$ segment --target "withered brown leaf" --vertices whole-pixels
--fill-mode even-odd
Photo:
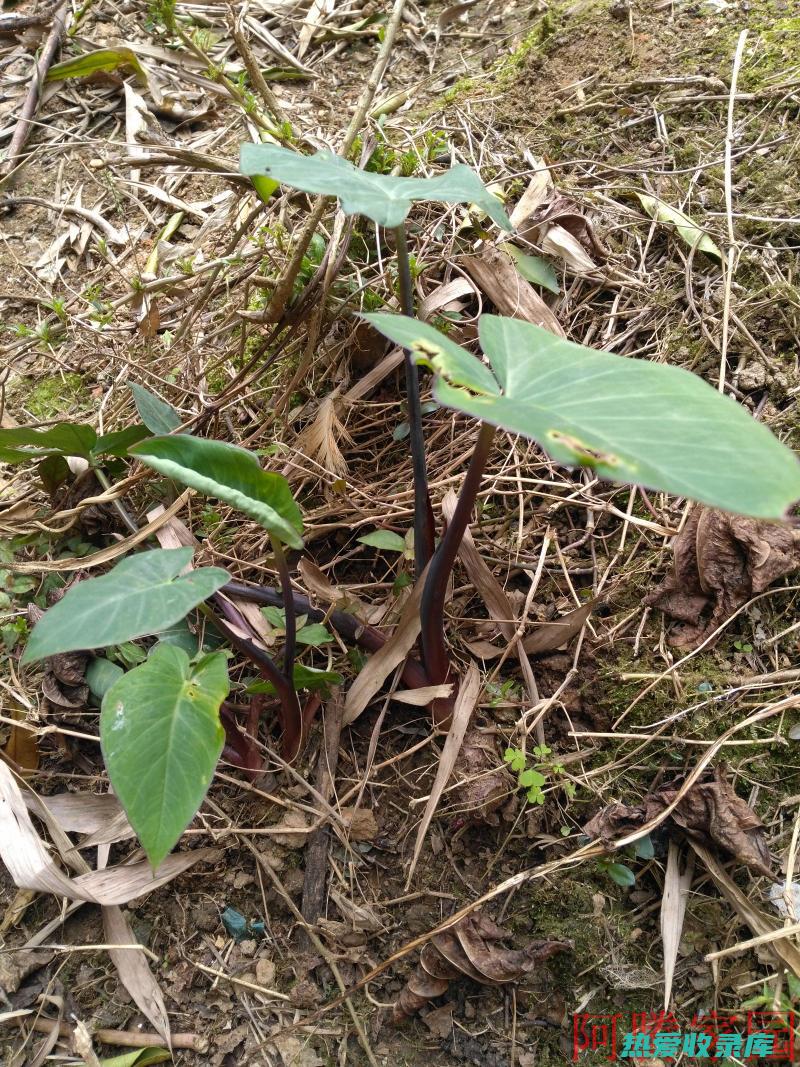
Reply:
[[[672,572],[659,587],[646,597],[644,603],[658,608],[681,624],[672,633],[671,642],[678,647],[693,649],[701,644],[745,602],[800,566],[800,532],[787,526],[698,506],[692,512],[673,545],[674,560]]]
[[[494,737],[474,726],[466,734],[454,766],[454,777],[460,781],[453,798],[455,805],[461,813],[460,818],[471,821],[482,821],[504,801],[513,790],[511,779],[501,760]]]
[[[572,942],[535,939],[524,949],[504,948],[499,942],[513,935],[480,912],[473,912],[449,929],[435,934],[422,950],[418,966],[394,1005],[394,1021],[400,1022],[420,1010],[428,1000],[447,991],[450,979],[464,976],[482,984],[497,985],[519,981],[549,957],[572,948]]]
[[[774,879],[769,850],[764,835],[764,825],[747,803],[737,795],[727,779],[725,765],[720,765],[712,770],[704,779],[695,783],[680,800],[668,819],[695,840],[707,846],[716,846],[735,858],[755,872]],[[599,812],[584,827],[584,833],[610,846],[613,841],[634,831],[657,816],[676,799],[681,782],[673,782],[662,786],[637,805],[612,804]]]

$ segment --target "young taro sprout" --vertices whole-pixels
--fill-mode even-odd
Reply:
[[[231,576],[216,566],[186,571],[194,551],[190,548],[149,550],[130,556],[105,575],[77,583],[38,621],[24,650],[23,664],[78,649],[101,649],[155,634],[158,640],[143,663],[126,672],[108,660],[94,660],[103,670],[100,734],[104,758],[112,785],[155,870],[168,853],[201,805],[225,742],[219,713],[230,687],[225,652],[188,650],[168,635],[194,608],[205,612],[228,640],[256,664],[269,689],[278,695],[283,757],[294,760],[302,743],[303,723],[297,688],[312,689],[342,681],[334,672],[318,671],[295,664],[296,627],[295,608],[284,547],[302,548],[302,516],[284,477],[262,470],[255,455],[229,444],[179,434],[146,438],[127,452],[171,479],[222,500],[258,521],[269,533],[284,602],[286,642],[282,666],[241,633],[244,626],[233,605],[221,593]],[[50,435],[17,448],[65,448],[72,455],[76,443]],[[226,621],[218,618],[205,602],[213,600]],[[85,451],[92,444],[81,436],[80,447]]]

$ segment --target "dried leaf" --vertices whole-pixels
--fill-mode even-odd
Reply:
[[[64,874],[51,857],[33,826],[18,785],[8,767],[0,761],[0,856],[16,886],[48,893],[71,900],[79,900],[102,904],[123,904],[165,884],[201,860],[213,860],[221,854],[215,849],[201,849],[169,856],[154,873],[147,861],[123,864],[101,871],[94,871],[72,878]],[[42,804],[40,815],[48,819],[49,814]]]
[[[518,981],[548,958],[573,947],[571,942],[544,940],[531,942],[525,949],[507,949],[499,943],[512,935],[477,910],[467,916],[454,926],[435,935],[423,948],[418,966],[394,1006],[394,1019],[399,1022],[415,1013],[429,1000],[446,992],[450,979],[462,975],[484,984],[505,984]]]
[[[348,468],[339,446],[340,439],[348,445],[353,445],[353,440],[346,428],[339,418],[336,409],[337,398],[334,391],[321,400],[315,417],[299,436],[295,446],[296,450],[315,460],[329,473],[337,477],[347,477]],[[298,470],[295,466],[294,473]]]
[[[7,742],[3,750],[3,755],[17,767],[21,772],[38,770],[40,756],[36,730],[26,725],[24,726],[12,726]],[[25,720],[25,714],[20,710],[12,709],[12,714],[15,719],[21,722]]]
[[[347,585],[334,585],[316,565],[307,559],[301,558],[298,564],[298,569],[304,585],[311,595],[331,605],[337,609],[353,615],[362,622],[373,623],[378,622],[385,613],[385,608],[381,605],[376,612],[375,607],[359,599]]]
[[[349,725],[356,720],[380,689],[393,670],[403,662],[417,639],[421,628],[419,608],[427,570],[417,581],[403,608],[400,619],[394,632],[381,649],[370,657],[362,668],[347,694],[342,724]]]
[[[91,834],[105,827],[122,812],[118,799],[112,794],[74,793],[65,792],[41,798],[28,793],[25,797],[27,809],[37,812],[44,806],[65,831],[72,833]]]
[[[475,285],[464,277],[459,277],[434,290],[419,304],[418,317],[423,321],[429,321],[437,311],[460,309],[464,304],[464,298],[474,297],[476,293]]]
[[[693,856],[687,863],[682,875],[679,870],[678,845],[672,840],[669,845],[660,915],[660,925],[664,957],[664,1010],[669,1010],[675,967],[685,915],[688,895],[691,889],[694,870]]]
[[[275,1046],[280,1054],[283,1067],[325,1067],[325,1061],[320,1058],[308,1042],[308,1038],[300,1038],[288,1033],[278,1033],[269,1040]]]
[[[320,28],[326,16],[332,14],[335,8],[336,0],[313,0],[311,5],[304,19],[298,36],[297,59],[302,60],[314,36]]]
[[[672,820],[687,831],[689,835],[702,843],[714,843],[756,872],[774,878],[770,854],[764,835],[764,825],[748,804],[735,793],[725,776],[725,767],[722,765],[713,769],[713,778],[709,781],[696,783],[681,800],[671,816]],[[678,788],[663,787],[659,792],[666,807],[676,798]]]
[[[482,683],[480,673],[474,663],[471,663],[456,699],[450,727],[440,759],[435,780],[430,793],[417,833],[413,854],[406,881],[406,889],[409,886],[418,861],[427,831],[443,791],[450,777],[481,691]]]
[[[673,824],[685,830],[689,838],[705,845],[714,844],[756,872],[774,879],[770,855],[764,835],[764,825],[747,803],[736,795],[726,778],[724,764],[713,769],[705,781],[695,782],[681,798],[669,817]],[[680,793],[679,783],[668,783],[646,797],[642,803],[633,807],[614,803],[594,816],[584,828],[585,833],[610,845],[618,838],[626,836],[656,817],[674,802]]]
[[[490,299],[500,314],[524,320],[545,328],[560,337],[565,337],[564,331],[553,312],[533,287],[520,275],[511,259],[498,249],[490,246],[484,246],[478,254],[462,258],[461,264],[481,291]]]
[[[463,1],[447,7],[438,16],[435,32],[436,41],[438,42],[442,34],[452,22],[462,18],[479,0],[461,0]]]
[[[371,810],[364,808],[344,807],[338,811],[349,838],[356,841],[370,841],[377,837],[379,830],[375,816]]]
[[[109,955],[117,970],[121,980],[137,1006],[169,1046],[170,1042],[170,1027],[168,1014],[161,989],[149,967],[144,953],[136,949],[109,948]],[[118,907],[102,907],[102,912],[105,940],[108,945],[135,945],[138,940],[125,913]]]
[[[453,685],[447,683],[442,685],[426,686],[416,689],[395,691],[392,695],[392,700],[401,703],[413,706],[426,707],[434,700],[446,699],[452,695]]]
[[[572,610],[556,620],[540,624],[523,642],[523,647],[529,655],[545,655],[562,647],[572,640],[582,629],[595,607],[602,601],[603,597],[594,597],[583,605]]]
[[[532,161],[535,170],[524,193],[511,213],[510,219],[515,230],[522,232],[526,231],[527,225],[539,208],[550,199],[554,188],[550,170],[545,165],[543,160],[539,160],[534,157]]]
[[[381,920],[375,910],[364,904],[357,904],[337,890],[332,884],[329,889],[330,896],[343,917],[353,929],[371,932],[383,929],[385,925]]]
[[[596,274],[598,269],[596,263],[586,252],[577,238],[563,227],[559,225],[552,225],[539,240],[539,244],[543,251],[551,256],[561,258],[569,269],[578,275]]]
[[[748,600],[767,589],[771,584],[800,567],[800,532],[788,526],[696,506],[673,544],[673,571],[645,600],[645,604],[655,606],[684,625],[677,627],[671,636],[672,643],[683,648],[693,649],[703,643]]]
[[[750,928],[754,935],[759,936],[772,932],[779,928],[777,923],[771,917],[754,905],[706,848],[690,839],[690,845],[701,860],[720,891],[734,908],[741,919]],[[796,976],[800,978],[800,951],[789,938],[783,938],[767,943],[766,947],[776,955]]]
[[[425,1024],[434,1036],[443,1039],[447,1039],[451,1033],[453,1028],[453,1006],[450,1002],[438,1008],[426,1013],[422,1018]]]
[[[461,782],[453,797],[454,804],[459,808],[461,820],[482,821],[507,798],[512,790],[511,779],[505,766],[502,762],[493,736],[473,726],[466,734],[454,767],[454,774]]]

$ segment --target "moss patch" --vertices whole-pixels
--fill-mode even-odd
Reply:
[[[20,398],[21,405],[29,411],[36,419],[44,421],[65,414],[73,414],[76,410],[86,406],[89,398],[82,376],[77,373],[70,372],[43,379],[36,384],[24,398]]]

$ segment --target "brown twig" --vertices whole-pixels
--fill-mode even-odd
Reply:
[[[323,913],[326,879],[329,832],[327,826],[323,825],[310,837],[306,853],[306,861],[301,911],[308,925],[313,926]],[[319,753],[315,786],[327,803],[332,795],[336,772],[344,706],[338,697],[327,702],[324,728],[324,742]]]
[[[69,5],[65,2],[55,12],[51,29],[40,56],[9,146],[7,158],[0,168],[0,185],[9,178],[27,140],[40,99],[41,89],[49,69],[59,48],[65,31]]]
[[[163,1037],[155,1033],[106,1029],[102,1028],[91,1032],[91,1038],[105,1044],[134,1048],[157,1047],[164,1047],[165,1043]],[[203,1054],[208,1048],[208,1040],[202,1035],[190,1033],[178,1033],[171,1036],[172,1048],[192,1050]],[[68,1023],[39,1017],[30,1021],[29,1025],[35,1030],[44,1033],[51,1033],[57,1028],[61,1037],[72,1038],[74,1028]]]
[[[395,0],[391,14],[387,23],[380,53],[350,122],[338,154],[344,158],[352,147],[369,111],[379,84],[385,73],[405,7],[405,0]],[[303,258],[327,206],[328,197],[319,197],[316,202],[297,240],[291,259],[275,289],[266,314],[266,321],[279,321],[294,288],[295,281],[301,267]]]

